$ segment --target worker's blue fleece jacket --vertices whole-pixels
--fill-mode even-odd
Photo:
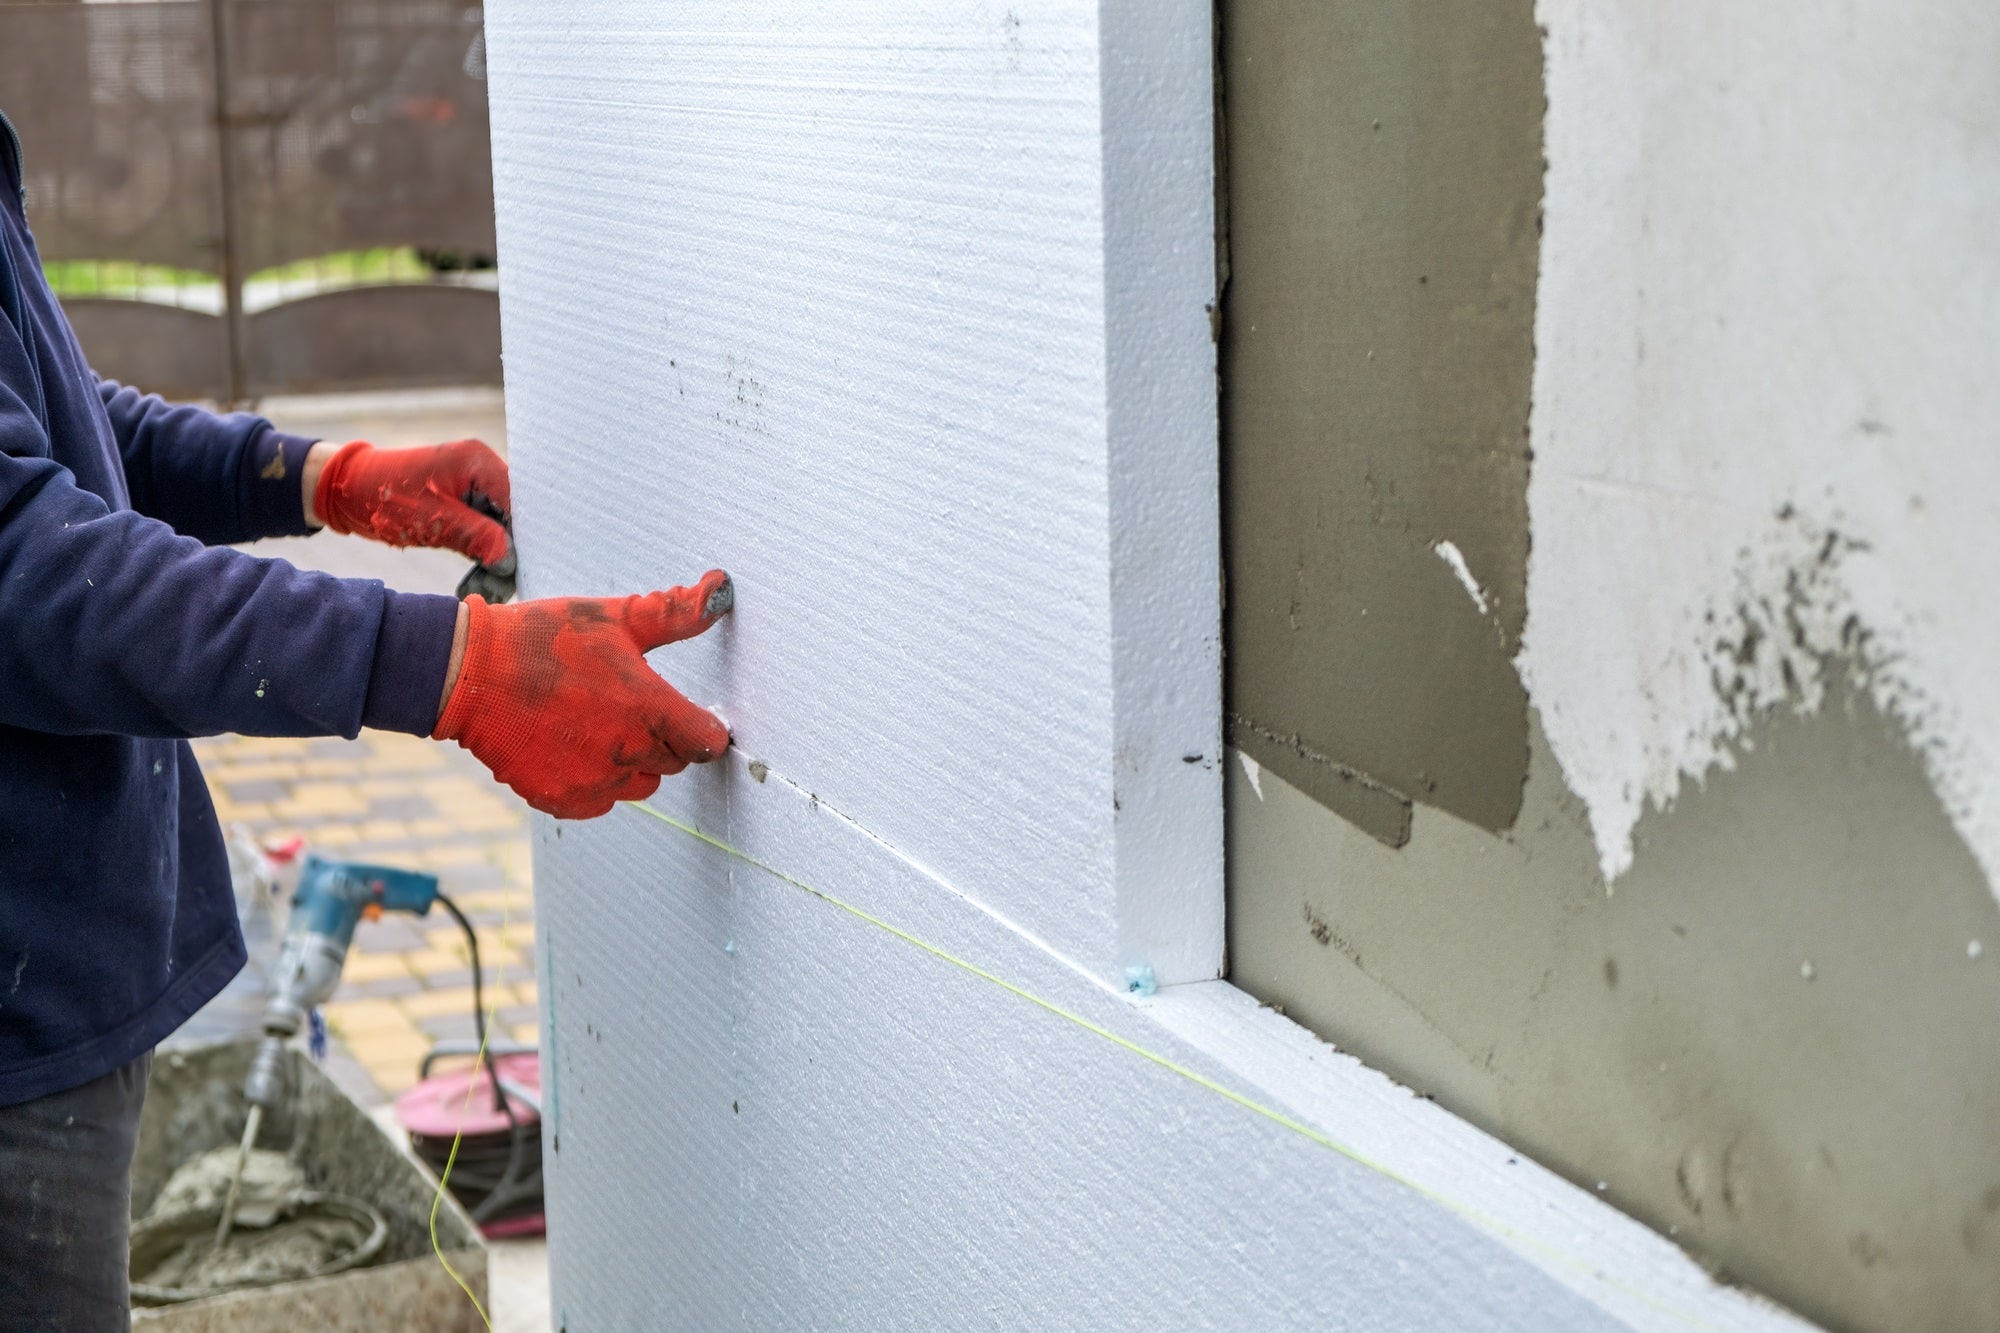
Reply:
[[[18,142],[0,120],[0,697],[0,1107],[84,1084],[147,1051],[223,987],[244,962],[221,831],[186,737],[227,732],[257,735],[355,735],[363,725],[428,735],[438,712],[457,604],[451,598],[397,594],[375,581],[342,580],[216,546],[305,530],[299,470],[311,442],[277,433],[262,419],[173,406],[93,376],[46,282],[24,218]]]

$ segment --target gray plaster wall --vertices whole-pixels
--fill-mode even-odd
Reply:
[[[1789,57],[1770,23],[1612,5],[1222,1],[1230,269],[1222,338],[1228,603],[1230,979],[1670,1236],[1712,1269],[1839,1329],[2000,1329],[2000,913],[1982,863],[1978,784],[1963,777],[1992,688],[1962,690],[1948,731],[1907,690],[1950,676],[1920,637],[1883,646],[1987,528],[1934,526],[1930,466],[1980,468],[1993,443],[1971,411],[1881,454],[1793,426],[1859,384],[1883,403],[1950,384],[1950,305],[1935,304],[1941,366],[1901,378],[1888,359],[1814,383],[1785,350],[1819,333],[1782,327],[1804,305],[1776,292],[1687,300],[1713,273],[1776,272],[1814,291],[1902,262],[1903,249],[1818,253],[1811,232],[1762,211],[1800,190],[1785,165],[1815,155],[1866,178],[1868,142],[1795,114],[1824,97],[1922,120],[1868,55],[1895,48],[1909,68],[1946,68],[1938,53],[1897,48],[1887,9],[1842,26],[1802,19]],[[1548,181],[1567,225],[1543,238],[1545,86],[1556,89]],[[1845,488],[1850,468],[1881,470],[1852,495],[1913,494],[1876,524]],[[1979,47],[1992,25],[1942,3],[1930,17]],[[1943,543],[1927,571],[1892,563],[1912,533]],[[1711,605],[1673,600],[1694,566],[1717,571]],[[1931,247],[1961,214],[1927,196]],[[1979,600],[1926,624],[1990,625]],[[1779,432],[1719,391],[1738,380]],[[1582,409],[1630,379],[1618,413]],[[1838,329],[1867,307],[1850,301],[1816,323]],[[1965,102],[1947,76],[1928,111]],[[1896,328],[1908,302],[1890,302],[1871,327]],[[1743,153],[1741,192],[1718,159]],[[1970,273],[1984,273],[1990,253],[1960,249]],[[1782,451],[1795,476],[1756,470]],[[1729,328],[1727,359],[1701,341]]]
[[[1716,1271],[1769,1293],[1832,1328],[1883,1330],[2000,1328],[2000,971],[1967,953],[2000,942],[2000,911],[1903,738],[1865,699],[1848,694],[1814,716],[1773,715],[1738,764],[1640,823],[1634,869],[1607,895],[1597,872],[1588,823],[1535,728],[1525,806],[1513,831],[1497,836],[1421,805],[1407,846],[1391,851],[1272,773],[1235,768],[1229,793],[1233,980],[1370,1063],[1513,1143],[1674,1238]]]
[[[1230,740],[1389,843],[1407,837],[1409,800],[1421,800],[1493,830],[1512,824],[1527,763],[1525,699],[1511,662],[1524,624],[1527,553],[1528,415],[1541,179],[1542,58],[1530,0],[1376,0],[1333,6],[1310,0],[1222,0],[1221,21],[1231,257],[1222,328],[1228,572]],[[1483,615],[1437,545],[1448,540],[1488,601]]]

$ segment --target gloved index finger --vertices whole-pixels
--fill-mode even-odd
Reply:
[[[507,588],[506,595],[497,600],[504,602],[511,597],[518,570],[518,560],[512,536],[511,517],[502,507],[476,488],[465,498],[468,507],[497,521],[507,532],[507,550],[498,559],[481,559],[477,571],[493,576],[495,583],[504,583]]]
[[[679,587],[630,598],[626,605],[626,623],[634,639],[642,650],[649,650],[699,635],[734,607],[734,584],[725,572],[714,569],[695,585]]]
[[[445,503],[438,517],[437,543],[458,551],[485,566],[495,566],[507,559],[512,549],[511,533],[502,523],[464,503]]]
[[[504,520],[511,514],[511,482],[507,461],[481,440],[465,439],[441,446],[459,474],[461,489],[459,498],[496,518]]]
[[[642,722],[656,743],[653,751],[640,765],[647,771],[673,775],[689,763],[706,763],[718,757],[728,749],[731,739],[727,727],[714,714],[692,703],[669,683],[654,676],[641,701]]]

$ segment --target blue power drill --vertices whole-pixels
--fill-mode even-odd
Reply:
[[[281,1095],[284,1045],[301,1028],[312,1008],[330,998],[336,990],[357,923],[387,910],[425,916],[438,897],[439,881],[434,875],[385,867],[330,861],[309,854],[303,865],[279,957],[272,975],[270,997],[262,1025],[264,1035],[245,1082],[245,1097],[253,1108],[270,1108]]]
[[[273,973],[261,1040],[243,1087],[249,1111],[213,1244],[218,1253],[227,1243],[235,1218],[243,1174],[266,1111],[283,1095],[285,1042],[299,1031],[313,1007],[329,998],[336,990],[357,923],[389,909],[424,916],[439,896],[436,876],[384,867],[327,861],[309,854],[303,865],[278,961]]]

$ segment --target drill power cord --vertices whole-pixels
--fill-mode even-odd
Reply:
[[[474,1014],[478,1043],[456,1131],[434,1194],[428,1220],[429,1239],[440,1266],[468,1298],[489,1333],[494,1329],[488,1310],[444,1254],[437,1233],[438,1216],[464,1137],[464,1130],[481,1073],[490,1068],[487,1058],[489,1035],[497,1017],[498,1002],[489,1010],[483,1002],[483,976],[474,927],[459,907],[441,891],[436,898],[460,926],[466,937],[473,974]],[[510,1126],[514,1154],[519,1152],[520,1129],[508,1098],[500,1087],[497,1067],[490,1070],[497,1105],[505,1112]],[[504,949],[510,922],[509,898],[503,895],[499,940]]]

